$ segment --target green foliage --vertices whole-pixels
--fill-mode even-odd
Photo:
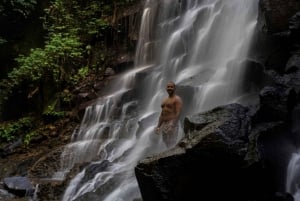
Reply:
[[[78,71],[78,73],[71,77],[71,81],[76,84],[83,78],[87,76],[89,72],[89,70],[88,66],[87,66],[80,68]]]
[[[37,1],[35,0],[2,0],[0,3],[0,16],[5,16],[13,14],[17,15],[18,14],[24,17],[25,18],[27,18],[33,10],[34,10],[37,3]]]
[[[6,39],[0,37],[0,45],[6,43],[7,41],[8,40],[4,40]]]
[[[0,124],[0,139],[7,141],[11,141],[15,139],[16,137],[21,135],[24,133],[25,133],[31,129],[32,129],[32,125],[33,119],[32,117],[25,117],[23,118],[22,118],[17,121],[16,121],[5,123]]]
[[[37,4],[36,0],[13,0],[15,1],[10,1],[10,2],[14,8],[14,11],[19,13],[23,15],[26,19],[28,17],[32,10],[33,11],[34,9],[36,4]]]
[[[48,33],[45,37],[45,46],[42,48],[31,49],[28,55],[20,55],[16,58],[17,66],[8,74],[8,78],[0,82],[0,105],[11,97],[17,91],[22,91],[27,93],[37,88],[41,91],[37,93],[43,93],[43,86],[47,85],[59,90],[65,87],[66,83],[71,86],[77,83],[82,78],[86,76],[91,69],[98,69],[98,59],[102,65],[108,58],[105,51],[105,42],[101,43],[101,47],[96,48],[103,51],[98,53],[97,61],[91,64],[86,60],[91,58],[92,46],[96,40],[98,44],[106,39],[106,34],[111,32],[114,28],[110,24],[112,17],[116,12],[118,6],[130,5],[138,0],[80,0],[76,1],[60,0],[52,0],[49,7],[45,10],[46,16],[42,17],[44,26]],[[10,10],[18,13],[24,17],[28,16],[37,4],[37,0],[3,0],[0,4],[0,16],[6,14]],[[64,114],[51,108],[43,113],[44,115],[61,116]],[[5,42],[0,36],[0,44]],[[66,101],[72,97],[66,97]],[[52,93],[58,93],[57,90]],[[49,103],[43,103],[44,106]]]
[[[60,95],[61,98],[63,103],[70,104],[73,99],[73,94],[69,92],[62,92]]]
[[[46,11],[47,15],[44,19],[45,25],[50,32],[70,32],[68,33],[76,32],[81,39],[85,40],[91,36],[102,36],[102,31],[106,29],[109,25],[107,20],[107,16],[111,14],[111,6],[104,3],[104,1],[98,0],[72,1],[56,0]]]
[[[27,133],[24,138],[23,141],[25,144],[26,145],[28,145],[32,139],[34,137],[38,135],[38,133],[34,131],[30,131],[32,132]]]
[[[14,140],[19,137],[23,136],[23,142],[27,145],[29,144],[32,138],[38,135],[38,132],[34,131],[35,128],[34,119],[33,117],[24,117],[17,120],[18,121],[13,121],[7,122],[0,124],[0,140],[5,140],[3,141],[9,142]]]
[[[65,116],[65,112],[63,111],[57,111],[56,108],[57,103],[57,99],[55,99],[51,104],[46,107],[43,113],[43,116],[49,119],[49,118],[51,119],[55,119],[60,118]]]
[[[37,48],[31,50],[29,56],[20,55],[16,60],[18,63],[19,68],[14,68],[13,71],[8,74],[9,82],[7,83],[8,91],[11,92],[15,87],[20,85],[25,79],[34,82],[40,81],[46,76],[51,75],[55,83],[59,84],[60,81],[65,81],[67,75],[65,69],[62,67],[66,64],[76,66],[76,62],[82,58],[82,49],[80,46],[81,44],[76,36],[66,34],[62,34],[52,34],[51,40],[47,42],[44,49]]]

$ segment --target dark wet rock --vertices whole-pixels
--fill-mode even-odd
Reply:
[[[285,69],[285,72],[290,73],[292,73],[298,71],[300,68],[300,50],[298,54],[298,52],[292,55],[287,62]]]
[[[235,103],[229,105],[221,106],[209,111],[185,117],[184,131],[186,135],[178,144],[175,148],[162,153],[151,156],[139,162],[135,169],[135,172],[142,195],[144,201],[187,200],[194,200],[194,197],[211,201],[227,199],[236,201],[245,200],[257,200],[261,201],[272,200],[289,200],[290,196],[283,197],[275,195],[278,187],[285,184],[281,176],[285,172],[289,156],[295,149],[289,145],[289,135],[288,126],[284,121],[255,123],[251,120],[258,114],[259,110],[259,106],[245,107]],[[216,184],[222,187],[215,193]]]
[[[293,142],[295,143],[296,147],[300,147],[300,123],[299,125],[300,119],[300,104],[299,104],[293,109],[292,113],[292,117],[291,128]]]
[[[288,29],[288,25],[289,18],[291,18],[294,14],[300,10],[300,2],[297,0],[260,0],[260,7],[265,19],[266,27],[268,31],[273,33],[278,32],[280,32]]]
[[[223,140],[221,141],[230,141],[233,139],[242,139],[240,140],[246,139],[247,135],[249,131],[249,126],[250,120],[247,114],[248,109],[238,104],[229,104],[231,105],[222,106],[218,107],[206,112],[194,115],[186,116],[184,123],[184,130],[192,139],[195,131],[196,132],[203,129],[208,125],[210,125],[209,128],[211,129],[220,128],[216,130],[216,131]],[[213,130],[207,130],[213,132]],[[188,146],[193,146],[192,144]]]
[[[110,76],[115,75],[115,72],[113,68],[107,68],[105,71],[104,76]]]
[[[300,90],[300,69],[299,67],[297,71],[293,73],[288,75],[290,79],[289,78],[288,86],[294,87],[292,88],[297,92],[298,96],[298,100],[299,100]]]
[[[3,189],[0,189],[0,200],[7,200],[15,198],[15,195],[14,195]]]
[[[260,0],[259,8],[258,29],[255,36],[257,42],[253,44],[255,58],[260,58],[262,64],[264,64],[266,69],[273,69],[281,73],[285,72],[284,68],[291,55],[291,52],[300,47],[299,46],[300,34],[298,34],[299,14],[297,13],[300,9],[300,2],[297,0]]]
[[[241,66],[244,70],[244,78],[242,84],[244,91],[248,92],[253,90],[257,90],[261,89],[263,85],[266,85],[266,83],[270,82],[270,81],[264,71],[264,65],[259,62],[255,60],[249,59],[247,59],[243,61],[238,65]]]
[[[23,141],[23,140],[24,139],[20,138],[14,142],[11,143],[6,145],[3,149],[0,149],[0,155],[1,157],[5,157],[15,152],[16,149],[22,145]]]
[[[266,69],[271,70],[269,69],[275,70],[275,71],[280,73],[284,73],[285,69],[285,66],[290,57],[290,50],[291,52],[290,42],[289,38],[284,38],[280,37],[277,35],[273,35],[271,36],[265,36],[264,40],[265,41],[260,44],[256,44],[258,47],[264,49],[263,53],[261,53],[261,63],[263,63]],[[268,47],[263,47],[266,46]]]
[[[3,183],[4,181],[4,187],[8,189],[9,192],[19,196],[28,196],[33,195],[34,189],[34,188],[30,180],[26,177],[21,177],[15,176],[17,177],[10,177],[4,178]]]
[[[249,146],[257,146],[257,150],[253,149],[251,150],[257,151],[257,160],[264,164],[265,168],[269,171],[272,176],[269,181],[277,188],[273,190],[281,190],[285,189],[286,181],[282,175],[286,175],[286,169],[288,165],[290,158],[291,154],[297,151],[292,138],[293,138],[291,131],[289,130],[290,126],[289,124],[283,121],[276,122],[265,122],[253,125],[253,127],[249,139],[251,140]],[[247,152],[250,154],[255,152]],[[252,159],[256,159],[253,156]]]
[[[272,198],[271,197],[270,201],[294,201],[294,199],[292,195],[290,193],[286,192],[276,192]]]
[[[273,70],[270,70],[266,71],[266,73],[269,77],[270,81],[271,80],[270,84],[271,86],[276,85],[285,86],[287,87],[290,80],[289,76],[286,74],[280,74]]]
[[[134,66],[134,54],[130,52],[128,54],[128,52],[116,56],[116,58],[114,58],[113,65],[113,71],[116,73],[121,73],[127,70],[128,70]]]
[[[137,96],[136,91],[135,89],[132,89],[128,90],[122,94],[118,103],[116,103],[120,106],[123,106],[124,103],[127,103],[135,100],[136,96]],[[120,87],[122,87],[121,85]]]
[[[294,107],[296,103],[296,93],[294,89],[289,87],[279,86],[266,86],[261,90],[260,95],[260,111],[259,111],[257,116],[256,117],[256,121],[284,121],[289,119],[290,117],[290,113]]]
[[[16,175],[23,176],[27,176],[28,170],[32,165],[32,164],[36,162],[37,158],[38,157],[31,157],[33,158],[29,158],[24,160],[17,164],[15,170],[13,167],[11,170],[10,175]]]
[[[244,200],[245,197],[249,200],[257,198],[261,196],[265,193],[272,192],[273,188],[271,176],[262,164],[260,160],[255,160],[248,155],[250,150],[260,152],[254,142],[254,147],[248,146],[251,122],[248,113],[248,109],[238,104],[229,105],[218,107],[213,110],[195,115],[186,117],[184,130],[187,134],[176,147],[168,151],[147,158],[142,161],[136,166],[135,171],[142,195],[144,201],[181,200],[192,200],[196,197],[200,199],[204,198],[207,200]],[[216,193],[216,184],[220,187]]]
[[[289,23],[289,29],[291,32],[291,36],[294,42],[297,43],[298,47],[299,47],[300,43],[299,45],[300,39],[300,12],[298,12],[290,18]]]
[[[4,186],[3,182],[0,182],[0,200],[2,201],[2,200],[4,201],[13,199],[17,196],[7,191]]]
[[[143,201],[142,198],[134,198],[136,199],[132,200],[133,201]]]
[[[260,151],[259,148],[259,138],[264,135],[273,135],[269,133],[271,133],[275,131],[277,129],[281,129],[283,126],[283,122],[266,122],[268,123],[263,123],[257,124],[253,126],[249,135],[248,151],[245,158],[250,162],[248,163],[257,162],[263,159]]]
[[[294,16],[293,15],[289,21],[289,28],[292,32],[294,31],[298,33],[299,33],[300,29],[300,12],[297,12]]]
[[[77,94],[77,101],[82,103],[83,102],[97,98],[97,94],[93,91],[89,91],[91,92],[86,92]]]

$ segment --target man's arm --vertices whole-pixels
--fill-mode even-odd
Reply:
[[[162,113],[159,118],[158,124],[157,127],[159,128],[161,125],[163,121],[162,120]]]
[[[162,110],[159,117],[158,123],[156,129],[157,131],[162,124],[164,120],[165,122],[165,120],[163,116],[163,108]],[[162,102],[163,105],[165,103],[167,99],[164,99]]]
[[[161,125],[163,121],[162,120],[162,114],[160,114],[159,120],[156,128],[155,129],[155,133],[158,134],[159,134],[160,128]]]

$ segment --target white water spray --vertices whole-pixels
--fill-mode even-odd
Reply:
[[[294,201],[300,201],[300,150],[298,145],[297,148],[297,152],[291,154],[291,156],[287,169],[286,187],[285,191],[289,193],[294,196]],[[296,144],[299,144],[300,128],[300,123],[299,125],[300,119],[300,115],[299,110],[300,112],[300,107],[296,106],[292,115],[292,122],[291,131],[294,136],[296,136]]]

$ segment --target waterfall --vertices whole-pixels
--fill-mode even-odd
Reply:
[[[300,200],[300,196],[299,181],[298,183],[300,176],[300,154],[298,153],[293,153],[291,157],[291,159],[288,165],[287,172],[286,188],[286,192],[287,192],[291,193],[294,197],[295,201],[299,201]]]
[[[149,155],[167,150],[159,135],[155,135],[153,131],[157,123],[162,99],[166,96],[165,87],[167,81],[172,80],[179,86],[188,87],[192,93],[181,94],[184,104],[183,114],[195,113],[210,109],[216,106],[233,102],[243,102],[244,98],[251,92],[242,90],[241,86],[243,74],[241,63],[247,56],[253,33],[257,22],[258,0],[150,0],[146,0],[144,8],[139,38],[136,51],[135,64],[133,69],[123,74],[109,86],[107,95],[100,98],[98,102],[86,108],[84,117],[78,131],[74,132],[71,142],[66,146],[61,159],[61,171],[54,175],[61,178],[77,164],[86,164],[82,171],[73,178],[66,190],[62,200],[67,201],[78,200],[129,201],[141,197],[134,174],[134,168],[138,161]],[[178,140],[184,136],[181,130]]]
[[[287,169],[286,187],[285,191],[293,195],[295,201],[300,201],[300,151],[299,146],[297,146],[298,152],[294,153],[291,154],[291,156]],[[300,121],[300,106],[297,106],[294,110],[294,111],[292,115],[292,120],[291,131],[294,136],[296,136],[296,145],[299,145],[300,127],[299,123]]]

